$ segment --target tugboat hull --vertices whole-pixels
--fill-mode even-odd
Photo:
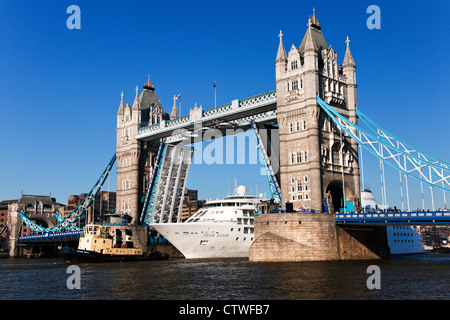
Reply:
[[[86,250],[74,249],[65,247],[60,250],[60,256],[66,263],[79,262],[115,262],[138,261],[163,260],[168,259],[168,254],[164,253],[157,252],[153,252],[148,254],[136,255],[130,255],[122,254],[124,255],[103,254],[98,252]]]

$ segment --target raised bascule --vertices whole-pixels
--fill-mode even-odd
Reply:
[[[157,96],[154,84],[148,78],[140,93],[138,88],[132,105],[125,104],[123,92],[117,115],[117,141],[116,146],[117,176],[116,212],[127,217],[132,225],[147,227],[153,222],[178,222],[193,151],[191,143],[217,137],[207,131],[219,132],[221,136],[249,130],[254,130],[263,161],[273,205],[277,205],[281,214],[262,214],[255,217],[255,240],[250,249],[250,261],[289,261],[385,258],[389,255],[385,226],[389,224],[432,223],[450,224],[450,213],[445,211],[426,216],[413,216],[405,212],[395,216],[382,215],[364,216],[352,214],[361,210],[360,193],[360,152],[364,150],[379,158],[380,163],[390,165],[399,171],[405,178],[415,179],[435,190],[446,192],[450,191],[450,164],[409,145],[375,123],[358,109],[357,98],[356,65],[350,50],[350,39],[346,38],[346,49],[342,65],[338,61],[337,52],[326,41],[315,13],[308,20],[306,31],[299,46],[293,45],[286,52],[281,30],[275,62],[275,90],[207,109],[196,106],[185,116],[179,116],[175,100],[170,114],[165,112]],[[83,207],[69,217],[60,220],[54,228],[66,228],[69,232],[73,221],[84,211]],[[96,185],[102,185],[104,173]],[[95,196],[95,186],[89,197]],[[109,173],[111,162],[105,172]],[[25,216],[24,221],[32,226]],[[367,128],[359,125],[360,120]],[[36,226],[35,231],[43,232]]]

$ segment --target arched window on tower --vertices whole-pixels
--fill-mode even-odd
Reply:
[[[340,147],[340,143],[339,142],[335,142],[332,148],[332,163],[336,165],[341,165]]]

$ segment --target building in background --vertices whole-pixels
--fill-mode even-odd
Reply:
[[[186,221],[189,217],[196,213],[201,207],[203,207],[205,200],[198,200],[198,192],[197,190],[193,190],[185,189],[185,193],[184,198],[182,210],[180,216],[180,221],[182,222]]]
[[[76,225],[82,226],[88,223],[95,222],[103,222],[104,218],[108,217],[115,212],[116,200],[116,192],[99,191],[99,192],[93,201],[93,205],[88,208],[83,216],[77,221]],[[68,216],[83,200],[87,195],[87,193],[83,193],[79,195],[73,195],[69,196],[67,205],[64,210],[64,218]]]
[[[432,226],[424,226],[420,227],[420,235],[425,248],[426,249],[431,250],[429,249],[441,247],[441,245],[438,233],[437,234],[437,229],[435,225],[430,225]]]

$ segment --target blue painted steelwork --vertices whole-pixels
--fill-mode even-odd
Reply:
[[[3,232],[7,227],[7,222],[2,228],[0,231],[0,236]]]
[[[323,101],[320,97],[317,96],[317,102],[336,124],[341,129],[357,142],[360,146],[374,155],[384,163],[403,173],[432,187],[446,191],[450,191],[450,164],[426,153],[408,144],[397,138],[376,124],[361,112],[357,108],[356,113],[368,126],[369,130],[364,129],[350,121]],[[387,151],[385,156],[383,151]],[[359,132],[360,138],[356,133]]]
[[[168,240],[162,237],[149,237],[149,241],[150,245],[168,245],[171,243]]]
[[[80,231],[84,229],[82,228],[81,228],[72,224],[70,225],[65,229],[67,229],[73,231]],[[54,213],[54,215],[58,221],[60,223],[64,221],[64,220],[58,213]]]
[[[274,200],[281,204],[281,192],[279,184],[274,171],[269,157],[266,150],[263,142],[261,138],[260,132],[256,123],[253,119],[250,123],[255,133],[259,150],[263,159],[266,175],[268,182],[269,190],[271,194],[271,198],[276,199]],[[269,141],[268,144],[269,147]]]
[[[116,160],[116,155],[115,153],[104,171],[94,186],[91,190],[81,202],[65,219],[61,219],[60,215],[54,214],[59,222],[53,227],[49,228],[45,228],[35,223],[28,218],[21,211],[20,216],[25,224],[30,227],[34,231],[42,233],[53,232],[58,232],[64,230],[68,230],[72,231],[76,230],[80,230],[80,228],[76,227],[73,223],[80,218],[80,217],[90,206],[106,180]]]
[[[429,161],[430,165],[434,165],[440,169],[441,167],[440,163],[450,168],[450,163],[442,160],[426,152],[415,147],[401,139],[397,137],[388,131],[377,124],[369,118],[358,109],[356,109],[356,113],[359,119],[363,120],[374,133],[379,133],[381,138],[388,142],[392,144],[392,140],[397,141],[402,144],[408,147],[409,151],[414,151],[418,153],[431,159],[431,160],[424,159],[419,157],[416,158],[419,160],[425,161]]]
[[[36,234],[27,236],[23,236],[19,237],[19,242],[37,242],[46,241],[67,240],[76,239],[83,235],[85,233],[82,231],[72,231],[70,232],[59,232],[51,233],[51,232],[43,234]]]
[[[153,213],[154,201],[155,196],[157,188],[156,188],[159,181],[160,170],[161,168],[161,164],[165,150],[166,143],[161,142],[158,152],[152,176],[147,193],[144,203],[143,210],[142,209],[140,224],[147,224],[147,221],[151,221],[152,215],[148,216],[149,212]]]
[[[450,211],[430,211],[422,212],[403,212],[369,213],[358,213],[344,214],[342,213],[336,214],[336,224],[341,225],[355,224],[360,225],[426,225],[435,224],[439,225],[450,224]]]

